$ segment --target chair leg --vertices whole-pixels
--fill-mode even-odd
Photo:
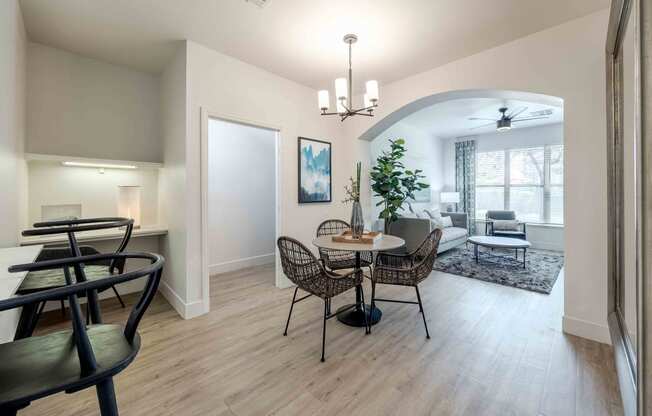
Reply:
[[[117,416],[119,415],[112,378],[108,378],[97,384],[96,389],[100,408],[100,412],[101,416]]]
[[[366,335],[370,333],[370,327],[369,320],[367,315],[365,298],[364,295],[364,291],[361,284],[360,290],[361,296],[361,304],[362,302],[361,308],[363,312],[364,316],[365,328],[365,333]],[[370,312],[371,314],[371,309]]]
[[[419,286],[415,285],[415,288],[419,304],[420,311],[422,315],[423,320],[425,329],[426,331],[427,339],[430,339],[430,337],[426,321],[425,313],[423,309],[422,303],[418,287]]]
[[[87,298],[86,309],[86,325],[90,325],[90,309],[88,301],[88,299]]]
[[[323,324],[322,345],[322,351],[321,362],[325,362],[325,341],[326,335],[327,315],[328,303],[328,299],[327,297],[324,301],[324,311]]]
[[[64,319],[66,315],[65,312],[65,306],[63,298],[62,300],[61,298],[60,303],[62,316]]]
[[[297,293],[298,289],[298,287],[296,287],[294,293],[288,317],[283,335],[286,336],[287,336],[287,332],[291,316]]]
[[[113,290],[120,303],[123,309],[124,307],[125,309],[125,302],[124,304],[123,300],[118,292],[116,287],[114,286],[112,286],[112,290]]]
[[[373,312],[375,308],[375,292],[376,284],[372,279],[372,292],[370,304],[370,314],[373,314]],[[371,325],[368,325],[368,332],[370,335],[371,331]]]

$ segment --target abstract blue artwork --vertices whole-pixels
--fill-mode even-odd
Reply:
[[[298,199],[299,203],[331,202],[332,187],[331,154],[331,144],[327,142],[300,137],[298,139],[298,157],[299,161],[298,172],[299,186]]]

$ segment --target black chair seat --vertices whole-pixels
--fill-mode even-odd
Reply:
[[[493,236],[500,237],[516,238],[520,238],[525,239],[526,234],[524,232],[520,231],[519,231],[497,230],[493,232]]]
[[[98,370],[87,376],[81,376],[79,361],[72,330],[67,330],[45,335],[22,339],[17,341],[0,345],[0,406],[19,406],[40,398],[63,391],[72,392],[97,384],[98,380],[115,375],[128,366],[134,359],[140,347],[140,336],[136,333],[131,344],[124,335],[124,327],[120,325],[99,324],[87,326],[87,334],[98,364]]]

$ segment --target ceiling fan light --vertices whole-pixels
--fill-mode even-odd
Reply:
[[[509,131],[511,128],[511,120],[507,119],[501,119],[496,121],[497,126],[496,130],[500,132]]]

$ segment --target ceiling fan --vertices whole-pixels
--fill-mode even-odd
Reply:
[[[531,113],[530,116],[518,118],[519,115],[526,111],[528,107],[522,107],[508,114],[509,109],[506,107],[502,107],[498,110],[501,114],[500,119],[495,119],[472,117],[468,118],[468,120],[475,121],[479,120],[486,121],[490,121],[492,122],[478,126],[472,127],[471,130],[472,130],[488,126],[494,124],[496,125],[496,130],[500,132],[507,131],[512,128],[512,123],[549,118],[553,111],[549,109]]]

